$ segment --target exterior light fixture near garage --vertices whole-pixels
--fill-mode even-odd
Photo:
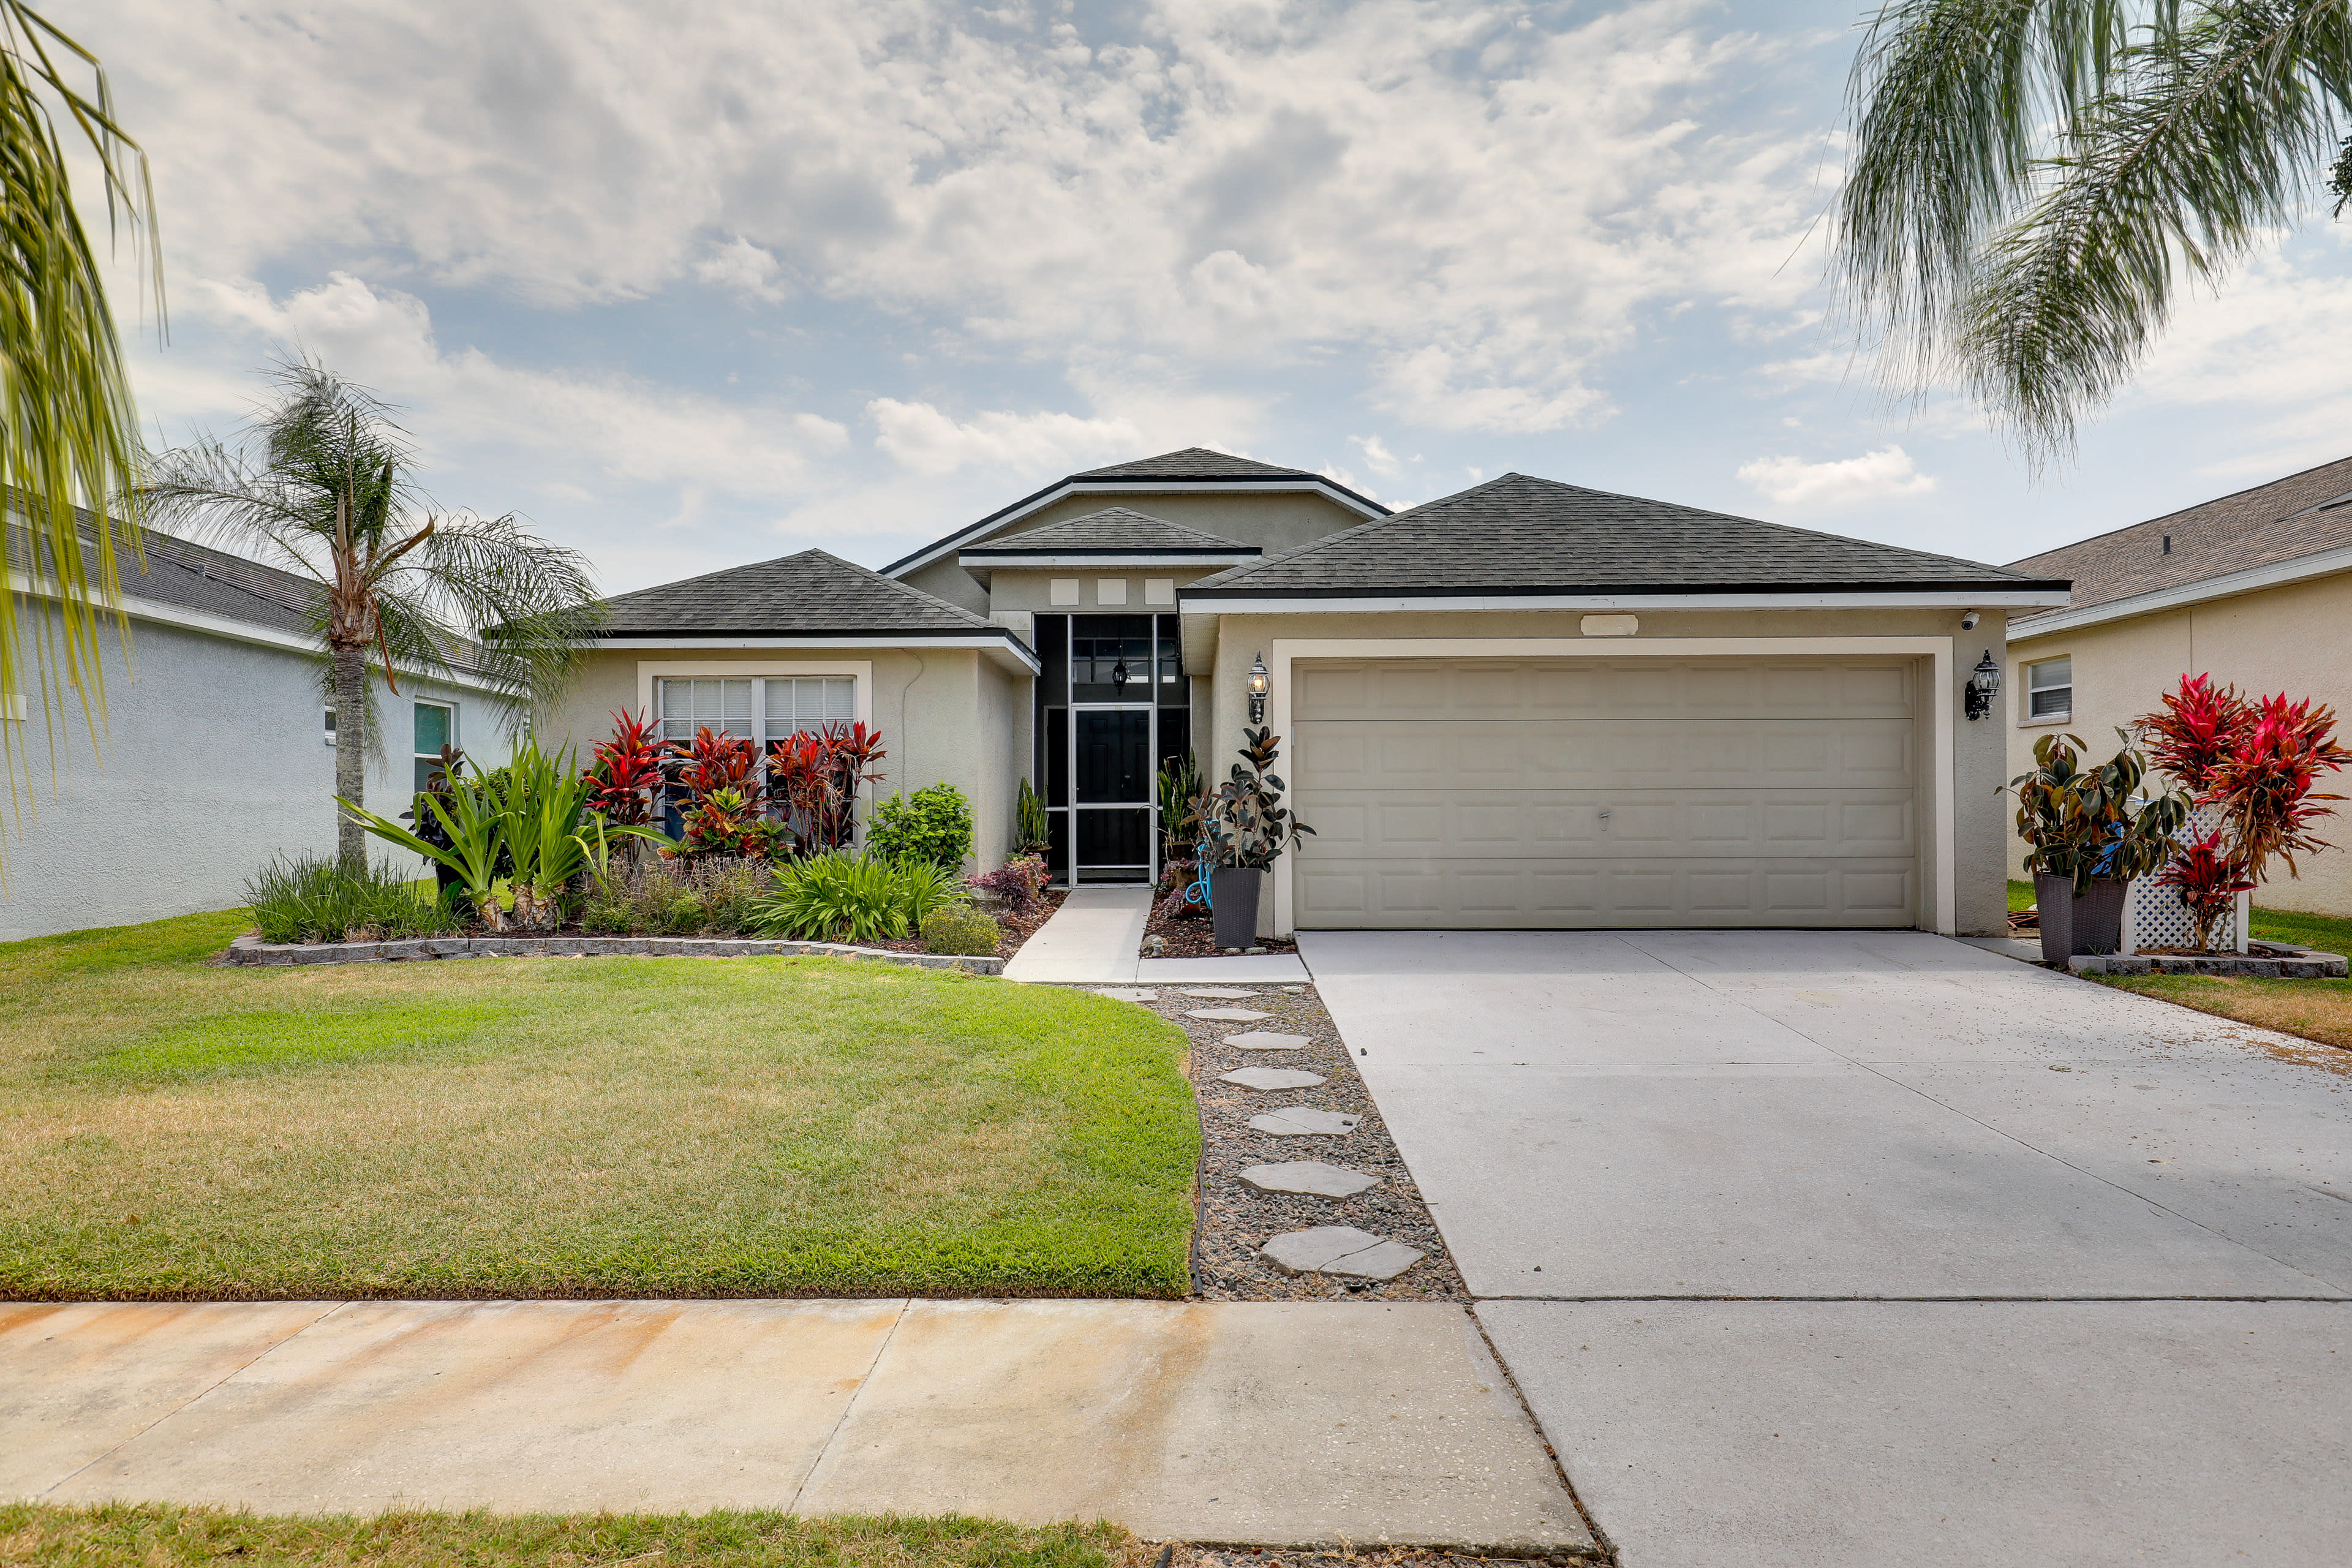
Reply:
[[[1249,703],[1250,721],[1255,724],[1263,724],[1267,694],[1269,690],[1269,675],[1261,652],[1254,655],[1247,686]]]
[[[1965,691],[1965,717],[1971,721],[1986,718],[1993,711],[1994,701],[2001,684],[2001,669],[1987,647],[1979,664],[1973,669]]]

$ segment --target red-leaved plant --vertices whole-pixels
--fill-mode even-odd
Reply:
[[[2299,875],[2295,857],[2332,847],[2313,830],[2340,795],[2317,791],[2320,775],[2352,763],[2352,752],[2335,742],[2333,710],[2307,700],[2291,703],[2283,692],[2250,703],[2231,687],[2216,687],[2209,675],[2183,676],[2179,689],[2161,698],[2163,709],[2137,721],[2150,760],[2190,790],[2198,805],[2221,806],[2223,827],[2179,851],[2158,878],[2158,884],[2177,888],[2199,927],[2198,944],[2206,948],[2240,892],[2252,891],[2266,879],[2272,858],[2284,861],[2290,877]]]
[[[584,773],[591,788],[590,805],[609,822],[622,826],[641,826],[652,821],[653,804],[662,784],[662,765],[669,749],[655,738],[655,726],[637,714],[614,711],[613,738],[593,745],[595,761]]]
[[[850,847],[855,833],[856,799],[863,786],[882,778],[877,765],[887,755],[880,731],[858,724],[828,726],[821,731],[804,731],[769,744],[767,784],[770,799],[782,809],[803,851],[820,853]]]

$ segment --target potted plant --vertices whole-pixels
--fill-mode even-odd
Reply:
[[[1253,731],[1245,727],[1240,762],[1232,766],[1230,778],[1205,795],[1206,809],[1199,814],[1199,853],[1209,868],[1215,941],[1220,949],[1242,948],[1255,944],[1265,874],[1284,849],[1315,830],[1295,819],[1280,803],[1286,784],[1269,771],[1278,757],[1279,740],[1266,727]]]
[[[2148,770],[2146,757],[2118,731],[2123,744],[2114,757],[2095,767],[2084,767],[2080,737],[2054,733],[2042,736],[2033,748],[2037,767],[2010,782],[2018,797],[2017,828],[2029,847],[2022,865],[2034,878],[2045,962],[2063,963],[2071,954],[2113,952],[2120,948],[2125,890],[2132,878],[2149,874],[2164,864],[2175,847],[2173,837],[2187,819],[2188,797],[2171,789],[2134,807]]]

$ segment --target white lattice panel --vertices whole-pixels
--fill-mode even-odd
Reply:
[[[2152,878],[2135,879],[2127,888],[2124,918],[2124,952],[2130,952],[2148,949],[2187,947],[2195,943],[2196,924],[2177,889],[2157,885]],[[2224,817],[2218,805],[2193,808],[2186,824],[2175,838],[2185,847],[2221,828]],[[2216,932],[2217,944],[2224,950],[2244,951],[2250,897],[2241,894],[2236,900],[2234,912]]]

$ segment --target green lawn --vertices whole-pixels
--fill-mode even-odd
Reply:
[[[260,1516],[215,1509],[121,1504],[79,1508],[0,1503],[0,1561],[68,1568],[206,1568],[219,1562],[348,1568],[577,1568],[628,1563],[643,1568],[1136,1568],[1144,1551],[1129,1533],[1115,1525],[1063,1523],[1029,1527],[961,1517],[803,1519],[774,1512],[718,1511],[701,1515],[499,1516],[404,1511],[367,1518]]]
[[[1183,1294],[1198,1131],[1181,1032],[1144,1010],[1072,991],[920,970],[823,959],[472,961],[281,969],[205,965],[247,921],[234,912],[0,946],[0,1297],[136,1299],[866,1294]]]

